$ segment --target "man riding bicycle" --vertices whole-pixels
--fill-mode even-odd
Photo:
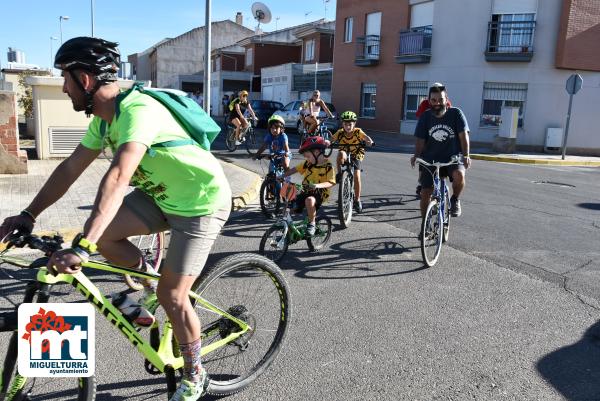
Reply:
[[[458,164],[441,169],[441,175],[448,176],[452,182],[453,192],[450,202],[450,212],[452,216],[457,217],[461,215],[461,207],[459,197],[465,187],[465,169],[469,168],[471,164],[469,153],[470,149],[469,138],[469,128],[466,118],[461,110],[455,107],[448,107],[447,89],[442,85],[437,84],[429,89],[429,100],[431,108],[423,113],[418,122],[415,130],[416,142],[415,152],[410,161],[414,169],[416,158],[421,158],[428,162],[449,163],[454,156],[459,156]],[[431,169],[420,166],[422,187],[420,203],[421,215],[425,214],[433,189],[433,178]]]
[[[71,248],[54,253],[48,264],[49,271],[74,275],[81,269],[81,265],[96,249],[110,261],[124,267],[146,268],[141,253],[127,238],[171,229],[171,240],[156,292],[147,283],[140,305],[122,293],[113,297],[113,303],[137,326],[150,326],[154,321],[153,313],[159,301],[171,321],[184,361],[184,378],[170,401],[199,399],[206,389],[208,377],[200,362],[200,322],[187,294],[203,268],[212,245],[230,213],[231,190],[219,162],[208,152],[195,144],[149,149],[154,144],[189,139],[188,135],[165,107],[149,96],[137,91],[122,94],[116,80],[121,58],[116,43],[96,38],[78,37],[65,42],[56,53],[55,68],[61,69],[64,79],[63,90],[71,99],[74,109],[94,116],[83,139],[71,155],[59,165],[28,207],[20,215],[7,218],[0,228],[0,240],[16,229],[32,230],[37,216],[63,196],[80,175],[108,146],[115,156],[101,181],[91,214]],[[129,183],[136,188],[127,195]]]

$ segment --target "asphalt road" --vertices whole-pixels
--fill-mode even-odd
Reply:
[[[368,154],[365,164],[365,212],[354,219],[350,229],[334,231],[330,247],[319,253],[308,253],[305,242],[293,245],[280,265],[293,291],[293,325],[284,348],[272,367],[248,389],[227,399],[240,400],[600,400],[600,329],[595,292],[599,250],[598,169],[531,167],[475,161],[463,199],[463,217],[453,220],[450,242],[444,247],[437,267],[424,270],[416,237],[419,223],[418,204],[413,194],[417,174],[409,168],[406,149],[377,138],[378,150]],[[97,352],[98,400],[165,400],[163,379],[143,373],[141,357],[106,322],[97,319]],[[270,223],[255,208],[235,213],[215,246],[211,261],[235,252],[257,250],[260,238]],[[0,273],[0,311],[18,300],[22,286]],[[240,165],[261,172],[266,163],[250,160],[239,151],[222,154]],[[106,293],[124,289],[123,284],[113,276],[95,275],[95,279]],[[552,181],[572,185],[576,188],[535,183],[531,181]],[[8,336],[0,332],[0,345],[6,344]],[[331,204],[325,211],[335,218]],[[27,272],[12,272],[22,279]],[[77,298],[63,295],[65,301]]]

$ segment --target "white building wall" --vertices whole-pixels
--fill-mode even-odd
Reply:
[[[443,82],[446,86],[452,103],[464,111],[471,129],[471,141],[492,142],[499,129],[479,126],[484,82],[527,83],[528,89],[524,115],[524,126],[518,130],[517,145],[544,146],[547,127],[564,127],[568,105],[568,95],[565,90],[566,79],[575,71],[555,69],[554,62],[562,0],[543,0],[543,5],[537,9],[533,59],[529,62],[486,62],[484,52],[486,47],[488,23],[491,19],[492,0],[461,0],[461,7],[456,7],[452,0],[435,0],[431,63],[427,64],[406,64],[405,81]],[[590,127],[600,96],[600,72],[580,72],[584,80],[583,88],[575,97],[568,142],[569,147],[600,149],[600,136]],[[401,132],[405,134],[413,134],[416,121],[402,121]],[[468,17],[463,13],[468,9]]]
[[[174,88],[179,89],[179,75],[190,75],[204,70],[204,40],[205,34],[204,27],[200,27],[175,38],[157,47],[157,87]],[[241,40],[249,36],[254,35],[252,31],[231,21],[212,22],[212,39],[211,48],[212,50],[232,45]]]
[[[283,103],[284,105],[296,99],[292,97],[293,71],[293,63],[279,65],[270,67],[261,68],[261,89],[262,99],[276,101]]]

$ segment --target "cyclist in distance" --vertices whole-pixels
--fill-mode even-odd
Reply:
[[[414,169],[416,157],[421,158],[428,162],[448,163],[455,156],[460,156],[459,164],[440,169],[441,176],[448,176],[452,183],[453,192],[450,201],[450,212],[452,216],[457,217],[461,215],[461,207],[459,198],[465,186],[465,169],[469,168],[471,164],[469,153],[470,149],[468,123],[462,111],[458,108],[446,106],[448,101],[446,88],[442,85],[429,87],[428,99],[432,108],[423,113],[418,122],[415,130],[416,142],[415,152],[410,161]],[[424,170],[424,167],[420,166],[422,186],[420,204],[421,214],[424,215],[433,190],[433,178],[431,174]]]
[[[272,115],[267,122],[269,132],[265,136],[263,140],[263,145],[258,150],[254,157],[256,160],[268,147],[271,155],[283,155],[283,166],[286,171],[289,167],[291,153],[289,147],[287,135],[284,132],[284,122],[283,118],[277,115]]]
[[[321,109],[324,109],[330,119],[334,117],[324,101],[320,97],[320,90],[314,90],[312,96],[308,101],[308,113],[305,118],[305,122],[309,125],[308,130],[308,134],[313,134],[318,126],[319,122],[319,116]]]
[[[332,140],[342,145],[360,145],[362,141],[368,146],[372,146],[373,142],[371,138],[365,134],[363,130],[355,126],[357,119],[357,115],[351,111],[346,111],[341,114],[342,126],[333,136]],[[350,151],[353,157],[352,160],[354,167],[354,185],[355,191],[354,208],[358,213],[362,213],[362,203],[360,198],[361,192],[361,166],[365,156],[365,149],[359,146],[355,146],[348,149],[340,149],[338,153],[337,162],[337,173],[341,173],[341,166],[345,161],[347,157],[346,150]]]
[[[311,136],[304,141],[299,149],[299,153],[303,154],[305,161],[287,170],[285,174],[286,177],[294,174],[297,172],[303,176],[303,190],[296,199],[296,212],[301,213],[306,206],[308,219],[307,230],[307,236],[313,236],[316,231],[315,219],[317,211],[323,203],[327,201],[330,195],[330,188],[335,185],[335,175],[333,171],[333,167],[324,153],[330,143],[321,137],[315,136]]]
[[[43,211],[61,198],[81,174],[108,146],[115,156],[100,183],[92,210],[81,234],[74,240],[72,247],[54,253],[48,264],[49,271],[74,275],[81,269],[81,265],[96,249],[111,262],[124,267],[145,268],[141,253],[127,237],[171,230],[170,244],[156,292],[147,285],[141,300],[137,302],[122,293],[113,296],[113,303],[137,326],[149,326],[155,321],[153,313],[160,302],[172,324],[184,361],[184,376],[171,401],[199,399],[207,386],[208,376],[202,367],[200,357],[200,323],[187,294],[202,270],[214,242],[230,213],[231,191],[220,164],[211,153],[194,144],[157,148],[149,152],[152,144],[190,138],[166,107],[140,91],[131,91],[125,97],[116,81],[121,58],[116,43],[92,37],[77,37],[66,42],[57,50],[54,67],[61,70],[64,78],[63,91],[71,99],[74,109],[93,117],[81,142],[70,156],[62,161],[27,208],[19,215],[5,219],[0,230],[0,238],[16,229],[31,231],[36,219]],[[129,183],[136,188],[127,195]],[[116,109],[117,96],[120,101],[118,113]]]
[[[246,90],[242,90],[239,95],[239,97],[232,100],[229,105],[229,121],[236,127],[235,130],[236,145],[242,145],[241,134],[241,130],[247,128],[249,124],[244,115],[247,109],[254,120],[257,118],[248,99],[248,93]]]

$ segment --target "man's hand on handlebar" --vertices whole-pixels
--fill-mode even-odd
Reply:
[[[23,233],[31,233],[34,226],[34,222],[32,218],[23,214],[13,216],[6,218],[0,226],[0,242],[3,242],[5,237],[17,230]]]

